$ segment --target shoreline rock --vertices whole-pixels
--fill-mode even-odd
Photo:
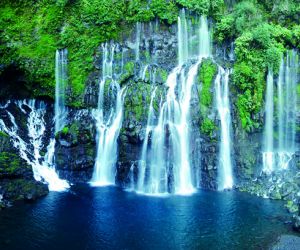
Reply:
[[[300,248],[300,236],[290,235],[281,235],[278,240],[270,249],[271,250],[299,250]]]

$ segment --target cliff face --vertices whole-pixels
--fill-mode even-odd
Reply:
[[[4,132],[0,132],[0,209],[3,207],[10,206],[12,202],[24,200],[33,200],[45,195],[48,193],[48,189],[47,185],[35,180],[33,176],[33,172],[32,168],[25,160],[20,157],[19,150],[15,146],[12,140],[9,135]],[[25,140],[29,140],[26,137],[27,132],[26,119],[22,113],[18,112],[18,108],[13,104],[9,104],[6,109],[0,109],[1,124],[3,120],[8,123],[10,122],[9,114],[14,115],[21,121],[25,121],[22,128],[20,128],[22,136]]]
[[[123,68],[122,72],[117,77],[123,87],[127,86],[124,104],[124,116],[118,142],[119,149],[117,166],[116,179],[117,184],[126,187],[130,186],[133,171],[135,181],[137,180],[139,163],[141,159],[142,146],[144,141],[151,96],[155,88],[156,94],[154,99],[155,113],[155,119],[158,119],[159,111],[159,105],[167,90],[164,83],[168,74],[176,66],[177,50],[177,43],[176,26],[157,26],[158,33],[153,33],[155,25],[145,23],[140,41],[138,62],[136,58],[136,27],[132,27],[130,35],[121,42],[113,44],[117,48],[114,62],[117,68]],[[291,161],[290,168],[285,171],[276,172],[271,176],[262,174],[262,150],[263,130],[262,126],[247,133],[242,127],[236,105],[237,90],[230,76],[230,97],[232,120],[232,151],[234,178],[235,186],[240,189],[257,195],[270,197],[276,199],[284,199],[289,201],[289,205],[295,209],[298,198],[297,194],[298,184],[299,159],[296,153]],[[201,70],[207,72],[210,64],[209,59],[200,65],[196,83],[193,87],[191,103],[191,145],[190,156],[192,168],[197,175],[200,182],[196,184],[202,188],[217,189],[219,160],[220,123],[215,104],[216,99],[214,82],[217,71],[213,71],[212,76],[201,77]],[[90,142],[76,141],[74,145],[74,134],[70,128],[66,135],[61,133],[57,150],[59,157],[58,168],[61,176],[72,181],[86,181],[90,179],[92,174],[96,152],[96,135],[95,128],[89,131],[87,127],[95,123],[91,110],[86,110],[84,115],[76,122],[73,116],[77,111],[70,115],[69,128],[77,126],[77,134],[84,133]],[[101,77],[102,63],[102,48],[99,46],[99,53],[95,56],[94,63],[95,71],[90,75],[84,98],[87,106],[97,108],[99,82]],[[220,64],[229,67],[234,62],[230,55],[230,44],[221,48],[214,49],[214,60]],[[214,100],[208,105],[200,101],[203,81],[211,81],[209,90]],[[81,160],[77,160],[78,155],[65,152],[88,152],[80,147],[88,147],[89,153],[79,153]],[[262,110],[256,118],[262,125],[264,120],[264,114]],[[75,174],[80,177],[74,179],[65,174],[69,172],[71,176],[74,169]],[[204,127],[208,119],[212,122],[212,127]],[[227,53],[223,54],[224,48]],[[299,133],[297,139],[299,144]]]
[[[117,42],[108,42],[106,46],[114,49],[114,77],[125,91],[123,117],[122,125],[118,139],[118,157],[116,169],[116,184],[127,188],[133,180],[137,181],[143,143],[145,138],[151,95],[155,91],[155,97],[153,101],[154,113],[154,119],[157,123],[160,110],[160,103],[164,101],[168,89],[165,85],[168,75],[177,64],[178,48],[177,25],[166,25],[154,22],[148,22],[126,27],[126,31]],[[232,119],[232,149],[231,153],[233,166],[234,184],[238,189],[258,195],[278,199],[285,199],[291,211],[295,211],[299,196],[298,191],[300,187],[299,174],[299,152],[293,156],[288,170],[276,172],[270,175],[262,174],[262,145],[264,113],[262,109],[249,115],[258,125],[249,126],[250,129],[246,131],[241,116],[240,97],[244,94],[232,73],[229,79],[231,113]],[[203,60],[199,66],[195,84],[192,89],[191,103],[190,140],[190,160],[198,187],[216,190],[218,186],[219,158],[220,148],[220,121],[216,108],[216,91],[214,83],[217,73],[217,64],[241,72],[234,65],[237,61],[228,38],[222,46],[214,44],[213,59]],[[103,75],[103,56],[105,43],[97,48],[92,61],[92,69],[88,76],[81,94],[77,96],[81,108],[70,107],[65,128],[56,134],[55,156],[56,168],[61,178],[66,179],[73,183],[87,182],[92,178],[97,152],[97,130],[94,112],[98,106],[99,96],[99,84]],[[46,193],[44,185],[34,181],[32,172],[29,167],[19,156],[17,151],[13,148],[8,136],[0,133],[0,138],[3,142],[0,165],[3,170],[0,176],[3,199],[10,200],[25,197],[27,191],[37,193],[37,196]],[[116,90],[110,88],[109,80],[104,92],[105,104],[105,110],[109,110],[116,97]],[[26,122],[22,117],[22,111],[15,111],[14,115],[20,122],[21,130],[26,130]],[[74,103],[74,89],[67,89],[67,103]],[[24,180],[33,185],[27,190],[22,182],[21,195],[15,194],[20,186],[19,182]],[[11,98],[16,99],[29,95],[22,94],[11,89]],[[22,76],[15,78],[13,86],[23,83]],[[7,157],[15,159],[16,164],[7,164]],[[4,120],[7,114],[0,109],[0,118]],[[263,72],[263,81],[256,80],[263,86],[265,82],[265,72]],[[297,149],[299,149],[299,128],[297,134]],[[7,179],[14,179],[10,184],[14,187],[8,187]],[[48,116],[53,117],[52,111],[47,109]],[[51,127],[52,122],[49,117],[47,124]],[[246,66],[239,61],[240,65],[245,66],[244,70],[248,72]],[[49,134],[44,140],[51,139]],[[247,106],[255,106],[252,102]],[[298,111],[298,125],[300,114]],[[15,165],[17,169],[10,169]],[[206,86],[205,93],[202,87]],[[251,94],[256,94],[255,89]],[[244,80],[242,73],[240,77]],[[207,98],[212,100],[206,102]]]

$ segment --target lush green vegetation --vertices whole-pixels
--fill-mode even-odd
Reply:
[[[152,0],[150,4],[145,0],[41,0],[37,1],[33,0],[14,1],[4,0],[0,2],[0,66],[0,73],[7,66],[12,64],[26,73],[26,79],[35,96],[48,96],[53,97],[54,91],[54,71],[55,49],[67,47],[69,51],[69,80],[73,95],[69,101],[69,105],[78,106],[82,105],[81,95],[84,89],[84,85],[88,75],[93,70],[93,57],[99,43],[112,39],[118,39],[122,30],[127,31],[129,26],[137,21],[150,21],[158,17],[162,22],[171,24],[177,20],[179,9],[183,7],[188,7],[200,13],[211,14],[221,11],[222,1],[218,0],[191,1],[173,0],[168,1],[162,0]]]
[[[201,125],[200,129],[201,133],[205,134],[211,137],[213,136],[213,132],[217,129],[217,127],[214,122],[210,119],[209,118],[205,118],[201,124]]]
[[[287,48],[300,48],[299,39],[299,27],[298,22],[300,15],[300,4],[299,0],[289,1],[263,0],[261,1],[247,0],[238,2],[231,11],[229,11],[218,20],[216,26],[216,40],[220,43],[235,41],[235,45],[236,61],[234,65],[234,72],[233,77],[238,96],[236,104],[239,114],[242,126],[249,131],[260,126],[260,122],[258,114],[263,106],[263,101],[266,77],[268,68],[272,68],[275,73],[278,73],[280,60],[283,54]]]
[[[15,175],[21,174],[17,172],[22,170],[24,167],[24,163],[21,162],[20,157],[16,154],[8,152],[0,152],[0,174]],[[25,167],[30,167],[26,165],[25,165]]]
[[[200,129],[201,133],[203,133],[211,137],[212,137],[213,133],[213,131],[217,128],[213,121],[211,119],[207,118],[212,107],[213,97],[213,84],[215,77],[217,73],[217,65],[209,59],[207,59],[202,62],[199,68],[198,78],[198,82],[200,85],[199,98],[200,110],[201,124]]]
[[[212,88],[213,81],[215,76],[217,72],[217,67],[215,63],[208,59],[208,60],[203,61],[200,68],[199,69],[198,80],[201,84],[201,89],[199,92],[200,107],[202,110],[211,106],[212,104],[213,97]]]
[[[150,100],[151,98],[151,85],[149,84],[144,84],[143,82],[137,83],[130,82],[132,86],[128,88],[124,102],[125,108],[125,117],[129,120],[133,120],[134,117],[137,121],[146,121],[148,116]]]
[[[69,129],[66,125],[61,131],[61,132],[63,135],[67,135],[69,131]]]
[[[5,132],[1,131],[0,132],[0,137],[9,137]]]
[[[184,7],[198,14],[204,14],[212,17],[215,23],[214,38],[221,45],[235,40],[236,61],[234,65],[233,77],[237,99],[235,103],[237,107],[242,126],[249,131],[259,127],[261,123],[259,113],[263,105],[266,74],[269,67],[277,74],[280,59],[286,48],[300,48],[300,0],[281,1],[275,0],[239,0],[232,6],[226,6],[223,0],[130,0],[18,0],[14,1],[2,0],[0,4],[0,74],[10,65],[24,72],[27,89],[31,89],[33,97],[42,96],[54,97],[54,71],[55,49],[68,47],[69,53],[69,80],[72,96],[68,100],[68,105],[82,106],[82,96],[87,78],[94,68],[93,63],[97,48],[100,43],[111,39],[117,40],[127,32],[136,21],[149,21],[157,18],[162,22],[169,24],[176,22],[179,10]],[[212,98],[205,80],[201,98],[202,106],[208,106]],[[206,72],[202,77],[208,79],[210,72]],[[126,67],[133,70],[133,63],[129,63]],[[166,74],[162,71],[162,78],[166,78]],[[126,81],[130,74],[124,76]]]

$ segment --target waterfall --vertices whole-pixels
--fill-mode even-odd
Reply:
[[[231,138],[230,134],[231,126],[231,119],[229,97],[229,89],[228,85],[229,81],[229,75],[230,73],[228,69],[224,70],[223,68],[219,66],[218,74],[215,80],[216,98],[217,108],[221,124],[221,138],[220,142],[219,165],[219,189],[221,190],[228,189],[232,188],[233,184],[232,168],[231,155]]]
[[[211,36],[208,28],[207,19],[205,16],[201,16],[200,22],[199,39],[199,48],[200,56],[206,58],[210,56],[211,54],[211,45],[210,36]]]
[[[274,111],[273,96],[273,77],[271,71],[269,72],[267,81],[266,102],[265,112],[266,118],[264,137],[263,167],[263,171],[269,173],[275,170],[287,169],[296,151],[296,134],[297,96],[298,72],[299,63],[296,51],[288,51],[285,61],[282,57],[277,84],[277,103],[275,113]],[[278,136],[278,140],[274,142],[274,134]],[[278,115],[276,120],[274,114],[274,113]],[[277,124],[273,124],[273,121],[277,121]]]
[[[67,112],[65,105],[65,90],[67,82],[67,49],[63,49],[61,50],[57,50],[56,52],[55,73],[56,80],[55,95],[55,133],[59,132],[64,126]]]
[[[234,49],[234,42],[231,42],[229,55],[228,56],[230,61],[233,62],[234,62],[235,58]]]
[[[93,113],[96,121],[97,131],[97,153],[94,171],[91,183],[94,186],[110,185],[115,183],[115,165],[117,161],[117,139],[121,128],[123,115],[124,89],[121,89],[118,82],[114,77],[113,71],[114,65],[115,44],[106,44],[102,46],[103,53],[102,62],[102,77],[99,84],[98,108]]]
[[[137,63],[140,59],[140,46],[141,36],[142,24],[139,22],[137,22],[136,25],[136,30],[135,47],[135,59]]]
[[[296,129],[297,99],[298,69],[298,57],[296,51],[292,51],[287,53],[286,63],[282,57],[280,68],[279,76],[277,85],[278,101],[277,110],[278,108],[278,146],[277,150],[278,166],[279,169],[286,169],[293,156],[296,151]]]
[[[146,79],[147,69],[148,71],[149,65],[147,64],[142,71],[142,76],[141,77],[142,81],[145,81]]]
[[[145,180],[145,176],[147,157],[147,150],[149,142],[149,137],[151,132],[152,132],[154,125],[154,118],[155,120],[154,114],[153,101],[156,95],[156,92],[157,88],[153,88],[155,89],[152,91],[149,109],[147,123],[146,128],[145,137],[142,148],[141,160],[139,164],[139,175],[138,180],[137,189],[139,192],[143,192],[144,184]]]
[[[20,111],[26,115],[27,119],[27,128],[29,141],[27,142],[22,138],[20,129],[13,115],[8,111],[6,111],[10,119],[11,127],[5,125],[4,120],[0,120],[0,129],[9,134],[13,141],[14,147],[18,149],[22,158],[32,167],[35,180],[46,182],[48,185],[50,191],[62,191],[69,187],[69,184],[64,180],[60,180],[55,170],[54,160],[55,146],[55,142],[54,135],[50,140],[48,146],[44,145],[44,143],[46,136],[46,126],[44,118],[46,111],[46,104],[42,102],[37,103],[33,100],[16,101],[14,104],[18,107]],[[55,93],[55,103],[54,107],[55,117],[54,116],[55,124],[55,134],[64,127],[67,111],[65,105],[65,91],[67,80],[67,49],[56,50],[55,73],[56,82]],[[45,146],[47,150],[44,158],[40,153]],[[8,108],[9,103],[3,108]]]
[[[202,58],[210,56],[210,36],[207,21],[205,17],[201,17],[199,30],[200,38],[197,57],[197,61],[191,65],[184,65],[194,56],[190,51],[188,26],[184,10],[178,18],[178,66],[174,69],[170,73],[165,84],[167,88],[166,100],[161,105],[159,117],[156,125],[152,126],[152,118],[148,116],[148,121],[145,140],[143,146],[141,163],[139,167],[138,191],[150,194],[160,194],[169,192],[173,192],[179,194],[189,194],[195,191],[192,179],[192,173],[189,156],[190,156],[190,130],[189,126],[190,122],[190,104],[192,87],[195,81]],[[151,143],[148,142],[150,132],[151,134]],[[154,98],[154,91],[151,99]]]
[[[185,14],[185,10],[183,9],[180,16],[178,16],[178,56],[179,64],[181,65],[183,64],[188,60],[189,56],[188,41],[189,43],[188,37],[188,33],[187,22]]]
[[[279,151],[282,151],[284,148],[284,141],[285,143],[284,136],[284,95],[283,91],[284,85],[284,60],[282,57],[281,61],[279,74],[277,86],[278,96],[278,107],[277,105],[278,113],[278,147]]]
[[[273,165],[274,160],[273,141],[273,133],[274,135],[273,126],[273,117],[274,109],[273,94],[274,96],[273,86],[274,82],[273,77],[273,73],[271,69],[269,69],[267,79],[266,93],[265,112],[265,126],[264,139],[263,166],[263,171],[267,173],[268,173],[272,172],[274,167]]]
[[[42,102],[38,103],[34,100],[27,101],[16,101],[14,103],[25,116],[26,114],[28,135],[22,133],[20,128],[17,124],[16,120],[12,113],[6,110],[9,120],[10,126],[1,119],[0,120],[0,130],[3,131],[9,135],[15,148],[19,150],[20,156],[33,168],[34,178],[38,181],[42,181],[48,184],[49,190],[54,191],[62,191],[69,187],[68,183],[65,181],[60,179],[55,171],[55,168],[53,163],[54,149],[54,139],[50,139],[49,145],[47,147],[47,152],[43,158],[40,153],[45,146],[44,143],[46,130],[46,126],[44,118],[46,113],[46,104]],[[25,140],[26,136],[28,137],[28,141]]]

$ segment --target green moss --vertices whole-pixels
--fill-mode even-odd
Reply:
[[[134,69],[135,65],[134,62],[127,62],[124,66],[124,70],[122,75],[120,76],[120,80],[121,84],[127,81],[130,77],[134,75]]]
[[[74,144],[77,143],[78,139],[79,131],[79,127],[77,123],[75,122],[73,123],[72,123],[69,129],[69,133],[72,135],[73,141],[72,143]]]
[[[86,150],[86,154],[91,157],[94,157],[95,155],[95,145],[93,144],[88,144]]]
[[[130,120],[133,119],[137,121],[142,121],[147,119],[148,111],[151,98],[151,86],[142,82],[137,83],[131,82],[128,86],[127,90],[127,94],[126,94],[124,103],[125,109],[125,117]]]
[[[0,137],[9,137],[5,132],[1,131],[0,132]]]
[[[155,97],[152,104],[153,104],[153,110],[154,108],[155,112],[159,112],[160,106],[160,104],[164,102],[164,99],[161,98],[165,98],[165,94],[163,88],[157,88],[156,91]],[[151,98],[150,95],[149,97]]]
[[[210,60],[204,60],[199,69],[198,80],[198,82],[202,83],[201,88],[199,92],[200,107],[202,111],[203,114],[205,109],[205,108],[210,107],[212,104],[212,100],[213,98],[211,90],[212,85],[217,72],[217,66]]]
[[[17,155],[13,153],[7,152],[0,152],[0,173],[15,174],[20,168],[27,167],[27,165],[23,166],[25,165],[21,162],[20,156]]]
[[[205,134],[211,137],[213,136],[213,132],[215,131],[217,127],[214,122],[210,119],[209,118],[205,118],[201,124],[200,129],[201,133]]]
[[[4,183],[2,187],[5,193],[6,198],[12,201],[21,200],[28,198],[34,198],[42,196],[47,194],[48,190],[45,186],[40,184],[33,180],[21,179],[13,179],[8,182]]]
[[[290,213],[297,213],[298,211],[298,205],[296,203],[291,200],[287,201],[287,202],[285,206],[287,208]]]
[[[56,26],[61,24],[62,20],[62,14],[58,6],[44,3],[40,3],[39,8],[34,8],[26,1],[21,1],[18,3],[11,3],[5,0],[0,6],[0,28],[3,32],[0,36],[1,43],[0,54],[4,53],[5,58],[0,57],[1,64],[8,65],[13,61],[20,69],[24,71],[28,82],[39,82],[40,88],[33,87],[29,85],[33,91],[34,96],[48,96],[53,97],[54,93],[54,60],[57,40],[59,35],[57,31]]]
[[[165,83],[167,81],[168,73],[167,71],[161,68],[158,68],[156,74],[157,72],[158,77],[159,75],[163,83]]]
[[[140,121],[142,118],[143,114],[146,114],[145,106],[143,104],[143,93],[140,91],[139,90],[133,98],[133,102],[136,104],[133,107],[133,111],[135,114],[135,116],[136,120]]]
[[[124,65],[124,69],[128,72],[132,74],[134,71],[134,62],[128,62]]]
[[[145,74],[145,78],[148,79],[150,79],[150,71],[148,69]]]
[[[64,135],[68,134],[69,130],[70,129],[66,126],[62,129],[61,133]]]

